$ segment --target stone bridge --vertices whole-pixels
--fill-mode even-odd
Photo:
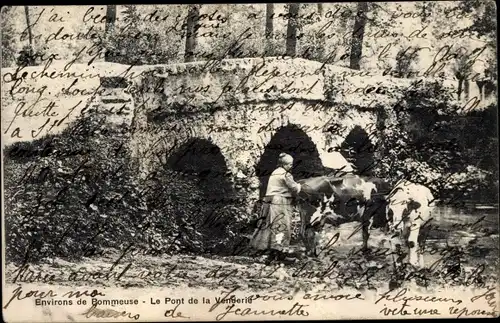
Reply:
[[[169,167],[181,171],[208,172],[224,172],[236,190],[248,190],[249,196],[255,197],[266,185],[266,173],[274,169],[278,154],[283,151],[293,154],[297,163],[296,176],[301,177],[319,173],[328,168],[350,170],[351,165],[346,159],[349,149],[361,144],[376,145],[379,138],[379,124],[391,122],[386,113],[398,100],[398,94],[402,88],[410,86],[411,80],[398,79],[394,81],[385,76],[366,78],[361,72],[301,59],[253,58],[226,60],[215,63],[197,62],[167,66],[152,66],[136,75],[127,75],[135,81],[129,91],[134,98],[135,114],[132,122],[134,133],[131,144],[140,172],[144,176],[160,167]],[[359,142],[364,137],[365,143]]]
[[[16,72],[15,68],[2,68],[2,128],[10,128],[9,135],[3,136],[4,144],[33,140],[32,129],[38,129],[39,136],[60,132],[78,116],[87,105],[111,116],[110,121],[119,124],[126,122],[134,127],[130,143],[138,173],[143,177],[166,166],[179,171],[224,173],[232,189],[253,197],[265,188],[266,174],[274,169],[277,155],[283,151],[293,154],[297,163],[294,176],[302,177],[340,168],[349,171],[352,163],[358,169],[370,164],[372,156],[358,153],[360,146],[380,144],[395,118],[393,107],[401,101],[404,90],[413,86],[416,79],[397,79],[386,76],[369,76],[364,72],[297,58],[248,58],[206,62],[202,61],[182,64],[133,66],[112,63],[74,64],[55,82],[49,77],[26,79],[16,96],[10,94],[12,83],[4,84],[5,76]],[[37,102],[36,98],[41,95],[35,91],[21,92],[31,88],[44,90],[43,97],[57,104],[57,113],[66,120],[60,128],[44,127],[51,119],[45,115],[27,120],[16,116],[16,107],[23,102]],[[24,73],[38,75],[43,71],[48,75],[60,73],[66,62],[60,62],[47,68],[42,66],[26,67]],[[93,75],[78,84],[76,90],[74,83],[78,75]],[[444,86],[454,92],[453,84],[442,82]],[[420,79],[419,87],[434,79]],[[21,136],[11,136],[16,130],[21,130]],[[72,88],[72,92],[61,92],[61,88]],[[44,109],[40,102],[32,109]],[[481,93],[481,103],[488,103]]]

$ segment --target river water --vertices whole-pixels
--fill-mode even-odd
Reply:
[[[459,208],[446,206],[435,207],[432,212],[432,216],[430,231],[425,245],[431,248],[436,248],[441,249],[447,246],[460,247],[464,250],[466,262],[473,266],[479,263],[493,266],[494,263],[498,263],[499,253],[499,219],[498,206],[482,205],[473,205]],[[424,258],[427,263],[431,262],[439,255],[434,255],[424,252]]]
[[[429,228],[425,245],[424,260],[426,264],[434,262],[441,255],[435,250],[442,250],[448,247],[460,247],[466,249],[467,262],[473,265],[480,263],[492,263],[498,261],[499,255],[499,223],[498,206],[473,205],[461,208],[446,206],[440,206],[432,208],[431,220],[426,223]],[[336,234],[341,234],[333,248],[341,254],[347,253],[351,248],[360,248],[362,244],[361,232],[357,230],[360,224],[356,222],[342,224],[340,227],[325,228],[319,245],[327,245]],[[369,246],[373,248],[390,248],[389,236],[377,229],[370,230]]]
[[[436,207],[432,209],[431,219],[428,223],[430,230],[427,241],[428,243],[432,243],[464,246],[469,243],[479,240],[486,239],[498,239],[499,226],[499,215],[497,206],[483,205],[473,205],[460,208],[455,207],[443,206]]]

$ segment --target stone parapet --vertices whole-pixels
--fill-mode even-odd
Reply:
[[[298,101],[319,101],[332,104],[344,104],[367,108],[375,107],[378,103],[391,104],[398,100],[398,90],[409,86],[413,80],[396,79],[386,76],[364,76],[358,71],[298,58],[247,58],[225,60],[218,62],[196,62],[163,66],[154,66],[142,67],[142,73],[148,77],[135,78],[134,81],[139,93],[145,90],[152,90],[163,96],[165,109],[180,107],[185,111],[197,111],[216,108],[225,108],[240,104],[273,102],[293,100]],[[140,67],[134,67],[129,74],[138,73]],[[163,86],[163,91],[159,89],[159,81]]]

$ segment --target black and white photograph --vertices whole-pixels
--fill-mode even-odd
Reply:
[[[2,314],[6,322],[128,322],[434,318],[493,318],[499,316],[499,218],[498,209],[497,6],[492,0],[459,0],[453,1],[154,4],[34,6],[2,6],[1,13],[2,249]]]

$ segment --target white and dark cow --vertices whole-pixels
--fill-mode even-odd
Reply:
[[[407,247],[408,253],[408,262],[416,267],[424,267],[423,254],[417,250],[422,249],[425,242],[425,235],[421,235],[421,226],[430,220],[433,206],[434,197],[430,189],[422,185],[413,183],[406,180],[403,180],[398,182],[387,196],[386,213],[391,232],[397,232],[396,238],[400,244]]]
[[[363,241],[363,249],[368,249],[368,242],[370,234],[370,229],[375,228],[399,233],[400,244],[409,248],[409,261],[414,265],[422,265],[422,257],[418,257],[417,248],[419,233],[421,225],[430,218],[430,208],[429,204],[433,199],[432,193],[424,186],[405,181],[398,182],[392,189],[385,180],[378,178],[368,178],[355,175],[348,175],[341,178],[335,177],[316,177],[299,181],[302,185],[302,190],[300,194],[299,210],[301,217],[301,236],[305,246],[307,255],[316,255],[317,236],[325,223],[336,225],[343,223],[355,221],[360,222],[359,231],[362,231]]]
[[[383,187],[384,182],[375,178],[368,179],[353,175],[348,175],[341,177],[318,177],[301,180],[302,189],[300,195],[299,209],[301,216],[301,236],[304,242],[307,253],[315,254],[315,248],[312,238],[316,236],[315,232],[321,231],[324,224],[328,223],[336,226],[343,223],[357,221],[361,223],[359,229],[363,235],[363,249],[367,249],[370,227],[382,228],[386,226],[386,202],[383,195],[378,194]]]

